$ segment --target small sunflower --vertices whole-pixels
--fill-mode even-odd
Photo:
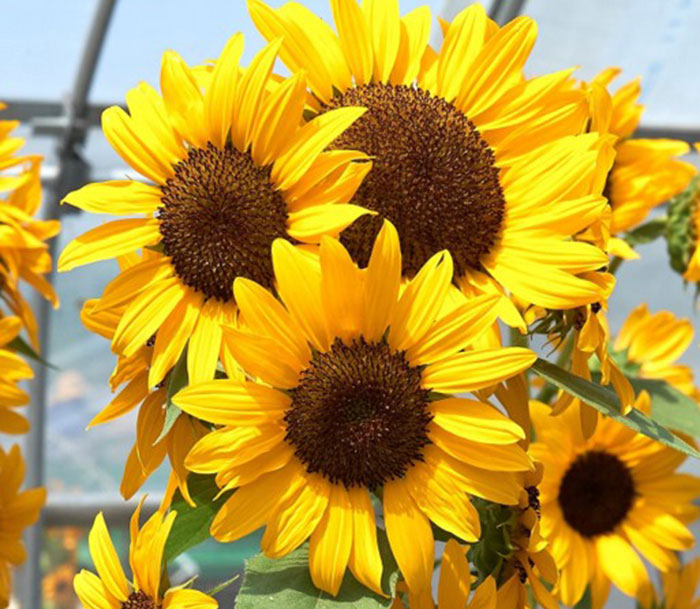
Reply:
[[[476,582],[470,571],[466,555],[468,548],[459,544],[456,540],[452,539],[447,542],[442,557],[438,587],[438,609],[496,609],[497,605],[496,586],[493,577],[487,577],[476,587],[470,600],[472,584]],[[409,592],[409,603],[410,609],[434,609],[434,604],[431,591],[427,589],[421,597]],[[391,609],[407,609],[401,598],[398,594],[394,599]]]
[[[700,178],[695,178],[685,192],[674,200],[676,205],[671,205],[669,216],[670,223],[676,224],[669,227],[669,251],[671,255],[673,267],[674,258],[678,259],[677,266],[686,281],[700,283],[700,249],[697,244],[700,239]],[[700,153],[700,143],[695,143],[695,148]]]
[[[679,569],[667,572],[661,574],[662,579],[663,605],[664,609],[698,609],[700,606],[700,597],[696,596],[698,585],[700,581],[700,559],[696,558]]]
[[[576,412],[572,408],[557,418],[549,416],[549,410],[541,404],[533,403],[532,410],[537,440],[531,447],[531,456],[544,465],[544,476],[540,486],[542,513],[541,527],[560,571],[558,593],[565,606],[575,606],[590,584],[594,609],[602,607],[607,599],[612,582],[625,594],[636,598],[647,608],[655,596],[642,556],[662,572],[679,567],[675,552],[689,549],[694,543],[693,535],[686,525],[698,515],[698,508],[691,503],[700,495],[700,478],[675,472],[685,459],[684,455],[650,439],[611,419],[601,419],[591,437],[583,438]]]
[[[23,138],[11,137],[11,132],[19,125],[18,121],[0,120],[0,299],[12,313],[20,318],[34,348],[39,349],[38,326],[31,308],[20,291],[20,281],[24,282],[38,291],[57,308],[58,299],[52,286],[43,276],[51,270],[51,258],[45,241],[58,233],[61,224],[56,220],[42,221],[33,219],[41,202],[41,185],[39,172],[42,158],[36,155],[17,155],[24,142]],[[0,111],[7,106],[0,103]]]
[[[598,97],[600,107],[594,113],[605,115],[604,121],[607,125],[607,131],[617,137],[614,164],[608,176],[604,193],[611,206],[610,232],[613,238],[608,243],[610,253],[625,258],[634,258],[638,256],[627,245],[615,236],[630,230],[642,222],[653,208],[667,201],[684,189],[697,171],[693,165],[677,159],[689,151],[688,144],[678,140],[633,138],[634,133],[639,124],[644,108],[638,101],[641,93],[641,82],[637,79],[622,86],[609,98]],[[618,68],[609,68],[593,79],[596,84],[606,87],[621,73]]]
[[[554,309],[567,309],[600,300],[600,287],[580,275],[608,264],[605,252],[591,244],[575,242],[571,237],[590,226],[607,207],[601,194],[605,178],[597,164],[602,144],[597,133],[582,134],[589,115],[584,93],[570,89],[570,70],[526,80],[522,71],[536,37],[536,23],[522,16],[500,29],[478,4],[468,7],[450,23],[443,23],[444,40],[439,53],[430,48],[431,13],[423,6],[400,18],[398,0],[331,0],[337,31],[295,1],[274,10],[260,0],[248,0],[249,11],[259,31],[268,40],[283,36],[280,57],[292,71],[306,73],[319,117],[338,107],[361,106],[369,110],[333,142],[333,149],[358,149],[371,155],[374,165],[351,201],[378,214],[359,218],[340,237],[355,261],[365,266],[384,217],[395,225],[401,238],[404,276],[412,277],[434,253],[447,248],[454,260],[455,280],[467,293],[481,292],[513,295],[523,301]],[[525,330],[524,320],[508,300],[499,303],[504,321]]]
[[[329,144],[365,111],[360,108],[343,108],[301,125],[307,95],[304,74],[279,82],[271,73],[280,43],[274,42],[258,53],[246,70],[238,66],[244,43],[241,34],[232,37],[213,69],[191,69],[174,51],[164,54],[161,73],[162,97],[144,82],[127,94],[128,114],[118,107],[107,108],[101,120],[106,138],[127,163],[155,185],[129,180],[90,184],[68,195],[65,201],[87,211],[123,215],[142,214],[146,217],[122,219],[99,226],[69,243],[59,258],[59,270],[66,271],[80,265],[135,252],[141,248],[162,250],[162,256],[147,259],[121,273],[108,287],[112,297],[101,299],[104,308],[127,302],[112,341],[114,352],[130,358],[152,337],[156,337],[148,379],[149,388],[158,385],[176,362],[187,344],[190,381],[212,379],[221,347],[221,323],[234,321],[236,310],[232,281],[240,275],[272,288],[271,244],[277,237],[301,244],[315,244],[323,233],[336,234],[367,211],[342,202],[350,199],[371,164],[365,154],[351,151],[326,151]]]
[[[26,554],[22,539],[23,530],[38,521],[40,511],[45,501],[46,494],[45,489],[41,488],[20,491],[25,472],[25,463],[18,446],[14,445],[7,453],[0,445],[0,608],[8,607],[11,591],[11,567],[22,564],[26,558]]]
[[[165,425],[167,389],[164,385],[150,390],[148,384],[148,374],[153,352],[153,342],[148,342],[130,357],[119,356],[116,366],[110,378],[110,384],[113,391],[124,385],[112,401],[93,418],[87,428],[112,421],[138,408],[136,427],[136,440],[128,456],[122,478],[120,490],[123,497],[128,500],[137,492],[148,478],[161,464],[167,455],[172,468],[166,496],[171,497],[175,488],[179,488],[186,501],[192,503],[187,483],[188,472],[184,465],[185,456],[197,440],[204,436],[207,430],[196,420],[185,414],[179,416],[164,436],[160,437]],[[112,308],[102,308],[100,299],[90,299],[84,304],[81,314],[81,318],[86,328],[108,339],[112,339],[126,304]],[[137,256],[133,261],[120,256],[120,266],[123,271],[138,263],[142,258]],[[153,257],[159,255],[149,251],[144,257]]]
[[[165,518],[159,510],[151,516],[140,530],[139,519],[143,499],[131,518],[130,530],[131,540],[129,552],[129,561],[133,576],[133,583],[127,580],[113,544],[102,513],[98,514],[89,534],[89,550],[98,575],[84,569],[73,578],[75,591],[83,606],[90,609],[188,609],[194,607],[201,609],[215,609],[218,605],[216,600],[200,591],[187,588],[171,588],[161,595],[161,582],[163,571],[163,551],[177,512],[170,512]]]
[[[613,349],[617,357],[629,368],[633,375],[643,378],[664,380],[685,394],[699,400],[700,392],[695,384],[693,371],[689,366],[677,363],[682,354],[686,351],[693,341],[694,331],[690,320],[677,318],[674,314],[668,311],[661,311],[651,315],[646,304],[642,304],[632,311],[621,328],[613,345]]]
[[[537,357],[531,350],[520,348],[468,349],[494,324],[496,296],[477,297],[441,317],[453,275],[452,258],[446,251],[432,257],[400,294],[402,254],[395,228],[385,221],[366,269],[359,269],[339,241],[325,236],[320,246],[320,264],[281,238],[273,243],[272,258],[280,304],[262,285],[238,278],[233,287],[242,318],[242,329],[226,329],[225,336],[237,362],[258,381],[218,380],[191,386],[174,396],[174,402],[188,414],[221,426],[198,442],[185,460],[192,472],[215,473],[221,489],[238,489],[218,512],[210,532],[219,541],[233,541],[265,525],[262,548],[270,558],[286,555],[310,537],[310,572],[317,587],[336,595],[348,565],[358,580],[379,593],[382,565],[378,552],[371,491],[381,495],[388,540],[410,591],[419,595],[429,589],[433,569],[434,543],[431,522],[468,542],[478,539],[481,524],[467,493],[507,504],[518,504],[521,487],[517,473],[533,467],[518,441],[525,437],[522,428],[485,402],[448,395],[483,390],[528,368]]]
[[[29,429],[29,424],[26,418],[14,409],[27,404],[29,400],[28,394],[16,385],[19,381],[33,378],[33,370],[18,354],[6,347],[20,332],[23,324],[18,316],[0,318],[0,432],[14,434],[26,433]]]

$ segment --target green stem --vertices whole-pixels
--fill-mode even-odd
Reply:
[[[624,260],[623,259],[619,257],[615,257],[610,264],[608,270],[608,272],[614,275],[617,271],[621,265]]]

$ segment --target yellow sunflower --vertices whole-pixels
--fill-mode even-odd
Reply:
[[[484,579],[475,589],[471,599],[469,598],[472,584],[476,581],[470,571],[466,555],[468,548],[459,544],[456,540],[452,539],[447,542],[442,556],[438,589],[438,609],[496,609],[497,603],[495,580],[490,576]],[[433,609],[434,605],[431,591],[427,590],[421,597],[409,592],[409,603],[410,609]],[[391,609],[407,609],[401,598],[398,594],[394,599]]]
[[[7,453],[0,445],[0,607],[4,608],[9,604],[11,589],[11,566],[22,564],[27,556],[22,541],[23,530],[38,521],[40,510],[45,501],[46,494],[43,488],[20,491],[25,473],[25,463],[18,446],[14,445]]]
[[[188,472],[184,465],[185,457],[196,441],[206,434],[206,428],[187,414],[179,416],[163,438],[159,438],[165,426],[167,389],[164,385],[150,390],[148,384],[148,374],[153,352],[153,342],[146,342],[130,357],[119,356],[116,366],[110,378],[110,384],[113,391],[124,385],[111,402],[94,417],[87,428],[109,422],[139,408],[136,426],[136,440],[128,456],[123,474],[120,490],[123,497],[128,500],[137,492],[148,478],[161,465],[167,454],[172,469],[166,495],[167,500],[178,487],[184,498],[192,504],[187,483]],[[90,299],[84,305],[80,317],[87,328],[111,341],[127,303],[110,308],[101,307],[100,299]],[[124,272],[145,258],[159,257],[155,252],[146,252],[143,257],[119,257],[120,267]],[[103,297],[110,297],[109,290]]]
[[[686,231],[689,235],[690,239],[690,243],[688,249],[687,267],[684,269],[683,276],[687,281],[696,283],[700,282],[700,249],[697,242],[700,238],[700,207],[699,202],[700,192],[697,187],[697,179],[688,195],[690,197],[689,206],[690,217],[687,223]],[[694,145],[698,152],[700,152],[700,142]]]
[[[600,300],[600,287],[579,275],[607,265],[605,252],[591,244],[574,242],[570,237],[589,226],[606,208],[601,194],[607,168],[596,166],[603,145],[597,133],[583,134],[589,114],[584,93],[569,87],[570,70],[526,80],[522,70],[536,38],[536,23],[522,16],[500,29],[479,5],[470,6],[444,27],[444,41],[439,53],[430,48],[431,13],[423,6],[400,18],[398,0],[330,0],[337,31],[295,1],[274,10],[260,0],[247,0],[251,16],[260,32],[268,41],[283,35],[280,57],[292,71],[306,73],[319,117],[334,109],[360,105],[369,111],[334,141],[333,147],[358,149],[370,154],[375,164],[351,201],[378,214],[359,218],[340,238],[358,264],[366,265],[383,217],[392,221],[401,236],[404,275],[413,276],[434,253],[447,248],[454,261],[456,282],[467,292],[508,293],[528,302],[554,309],[565,309]],[[504,298],[498,306],[505,322],[525,329],[519,312]]]
[[[666,609],[698,609],[700,606],[700,598],[696,596],[697,589],[700,578],[700,559],[697,558],[682,566],[680,569],[662,573],[663,607]]]
[[[192,381],[213,378],[221,343],[220,323],[233,321],[236,310],[232,286],[234,278],[244,276],[271,288],[273,279],[269,252],[272,241],[282,237],[299,244],[315,244],[323,233],[336,234],[366,211],[342,202],[350,199],[370,166],[364,153],[349,151],[326,152],[327,146],[365,111],[360,108],[343,108],[301,125],[306,98],[304,74],[279,82],[271,73],[279,45],[277,40],[258,53],[246,70],[238,66],[244,43],[241,34],[232,37],[213,69],[190,69],[174,51],[164,54],[161,73],[162,97],[144,82],[126,94],[130,115],[117,106],[105,110],[102,120],[104,134],[121,157],[154,185],[131,180],[91,184],[66,196],[66,202],[88,211],[121,215],[142,214],[146,217],[122,219],[99,226],[69,243],[59,258],[59,270],[66,271],[83,264],[129,253],[149,247],[161,250],[164,255],[142,261],[119,275],[110,285],[111,297],[101,299],[104,308],[127,302],[112,341],[114,352],[129,358],[154,336],[155,344],[147,380],[150,388],[160,383],[188,344],[188,370]]]
[[[480,521],[466,493],[507,504],[518,504],[522,487],[517,473],[533,467],[518,441],[524,438],[524,431],[492,406],[477,399],[453,398],[449,394],[480,391],[528,368],[537,356],[530,350],[518,347],[462,351],[487,331],[495,319],[494,296],[475,297],[447,315],[441,315],[454,271],[450,252],[439,252],[424,265],[399,296],[402,264],[398,235],[392,224],[384,222],[366,269],[359,269],[339,241],[325,236],[320,246],[320,263],[279,238],[272,246],[273,266],[281,304],[260,284],[237,278],[234,289],[244,329],[226,329],[225,336],[235,358],[256,381],[228,379],[193,385],[174,396],[175,404],[191,415],[220,426],[197,443],[185,461],[191,471],[215,474],[221,489],[237,489],[214,518],[211,533],[219,541],[232,541],[266,525],[261,547],[270,558],[286,555],[310,537],[310,572],[317,587],[336,595],[348,565],[358,580],[379,593],[382,564],[378,553],[371,491],[380,495],[389,543],[409,589],[419,595],[429,589],[433,568],[434,542],[430,522],[466,541],[479,539]]]
[[[4,433],[17,434],[26,433],[29,429],[29,424],[26,418],[14,409],[29,403],[29,395],[17,386],[18,381],[29,379],[33,377],[32,369],[17,353],[5,347],[21,332],[22,326],[21,319],[15,316],[0,318],[0,432]]]
[[[57,221],[41,221],[33,219],[41,202],[41,190],[40,175],[41,157],[36,155],[17,155],[24,142],[23,138],[11,137],[11,132],[19,125],[18,121],[0,120],[0,299],[12,313],[20,318],[35,349],[39,348],[38,327],[32,310],[20,291],[20,281],[24,281],[38,291],[54,305],[58,307],[58,299],[51,285],[43,276],[51,270],[51,258],[45,241],[58,233],[61,224]],[[7,106],[0,103],[0,111]]]
[[[663,572],[678,567],[676,552],[691,548],[695,539],[686,525],[698,516],[698,508],[691,503],[700,495],[700,481],[697,477],[675,472],[685,459],[683,454],[654,441],[611,419],[600,419],[593,435],[586,439],[581,433],[577,414],[572,408],[559,417],[550,417],[548,408],[533,402],[532,410],[537,440],[531,447],[531,456],[544,465],[544,476],[541,485],[542,532],[549,541],[560,575],[557,591],[565,606],[573,606],[581,599],[588,584],[591,589],[593,608],[598,609],[606,603],[612,581],[623,593],[636,598],[647,608],[655,595],[642,557]]]
[[[665,202],[683,190],[697,171],[693,165],[677,159],[689,151],[688,145],[680,140],[632,138],[639,124],[644,107],[638,102],[641,92],[641,82],[637,79],[622,86],[607,100],[599,97],[602,102],[597,110],[597,114],[604,114],[607,130],[617,138],[615,160],[607,180],[605,193],[612,209],[610,231],[613,237],[630,230],[642,222],[653,208]],[[625,258],[638,257],[621,239],[612,238],[609,243],[609,253]],[[617,67],[605,70],[594,79],[595,83],[607,87],[621,73]]]
[[[692,323],[687,319],[679,319],[672,313],[664,310],[651,315],[646,304],[642,304],[632,311],[621,328],[613,345],[613,349],[626,365],[630,367],[634,375],[643,378],[664,380],[685,394],[699,400],[700,392],[695,385],[693,370],[688,366],[676,362],[692,343],[694,335]]]
[[[163,572],[163,551],[177,512],[170,512],[165,519],[161,511],[155,512],[139,531],[139,517],[143,499],[132,516],[130,527],[131,540],[129,552],[129,561],[133,576],[133,583],[127,580],[113,544],[102,513],[98,514],[89,534],[89,550],[98,575],[84,569],[73,578],[75,591],[83,606],[89,609],[151,609],[155,608],[170,609],[215,609],[218,605],[216,600],[200,591],[187,588],[171,588],[161,595],[161,588]]]

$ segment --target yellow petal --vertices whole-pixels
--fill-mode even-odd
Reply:
[[[468,392],[488,387],[513,376],[529,368],[537,358],[536,354],[528,349],[517,347],[510,347],[501,349],[493,349],[460,353],[428,366],[423,373],[423,386],[439,392],[450,394]]]
[[[331,0],[331,6],[341,46],[357,85],[359,86],[371,82],[374,64],[374,57],[370,32],[364,17],[363,11],[356,0]]]
[[[398,0],[364,0],[363,4],[367,25],[370,30],[374,55],[374,77],[380,82],[387,82],[394,66],[399,48],[400,40],[400,20]]]
[[[289,213],[288,226],[288,235],[304,243],[318,243],[323,235],[337,236],[358,218],[366,214],[376,215],[376,213],[361,207],[350,204],[328,204],[324,205],[316,205],[308,207],[296,212]]]
[[[471,585],[472,578],[466,556],[466,548],[462,547],[456,540],[450,539],[447,543],[444,550],[438,589],[438,607],[466,607]]]
[[[123,602],[129,597],[129,587],[121,565],[105,523],[101,511],[96,517],[89,534],[89,550],[98,573],[105,586],[116,599]]]
[[[352,535],[353,543],[349,561],[349,566],[355,578],[378,594],[384,594],[381,585],[383,567],[378,545],[374,509],[368,491],[358,487],[351,487],[348,491],[348,497],[352,507]]]
[[[62,203],[68,203],[85,211],[121,215],[126,215],[142,213],[149,214],[155,212],[162,203],[160,189],[146,184],[130,180],[120,180],[89,184],[68,194]]]
[[[215,599],[201,591],[193,589],[175,589],[166,592],[163,604],[163,609],[217,609],[218,603]]]
[[[88,231],[68,244],[59,257],[58,266],[60,272],[68,271],[78,266],[122,255],[128,253],[145,246],[157,243],[162,238],[158,229],[158,221],[154,219],[125,219],[111,222],[102,225]]]
[[[122,603],[111,595],[102,580],[92,573],[83,569],[80,573],[76,574],[73,583],[75,592],[85,609],[119,609]]]
[[[202,92],[192,71],[179,54],[173,51],[166,51],[162,58],[160,80],[161,89],[170,120],[180,137],[200,148],[204,148],[207,144],[208,136],[204,123],[204,106]]]
[[[199,316],[189,341],[187,355],[187,361],[188,379],[190,384],[195,384],[213,379],[215,374],[222,342],[222,330],[223,316],[221,310],[225,305],[215,299],[208,299],[199,311]]]

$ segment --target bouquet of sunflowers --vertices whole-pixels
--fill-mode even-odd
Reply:
[[[428,43],[434,18],[425,6],[401,16],[398,0],[331,0],[334,28],[294,1],[275,10],[260,0],[248,0],[249,15],[268,44],[242,66],[243,36],[234,34],[215,61],[190,67],[175,51],[163,55],[159,92],[145,82],[126,93],[126,109],[111,106],[101,117],[105,138],[134,171],[132,179],[89,184],[65,196],[68,205],[117,217],[71,241],[58,258],[59,272],[113,257],[121,268],[102,295],[83,304],[83,325],[108,339],[117,360],[109,382],[116,396],[89,424],[102,425],[138,408],[135,443],[125,458],[121,493],[129,500],[167,457],[172,471],[159,510],[141,519],[143,499],[132,516],[128,579],[100,513],[88,537],[96,574],[85,570],[75,577],[74,588],[85,609],[193,609],[217,607],[216,592],[168,579],[168,563],[208,537],[230,544],[262,528],[261,553],[247,562],[235,604],[239,609],[284,608],[505,609],[605,606],[612,584],[645,608],[690,609],[700,572],[700,561],[683,565],[682,553],[693,548],[700,478],[678,471],[687,457],[700,458],[693,436],[700,436],[700,395],[689,368],[676,362],[694,339],[691,322],[639,305],[614,337],[605,318],[620,263],[643,264],[634,248],[658,238],[667,240],[671,267],[691,283],[700,282],[700,254],[696,249],[700,186],[683,141],[634,138],[642,111],[637,80],[617,87],[613,68],[584,83],[571,70],[526,77],[523,70],[536,37],[536,23],[522,16],[500,28],[475,4],[441,26],[441,44]],[[13,384],[29,373],[18,354],[29,347],[13,339],[23,325],[33,338],[34,320],[15,287],[18,277],[53,297],[41,274],[49,269],[43,240],[59,229],[30,219],[36,204],[36,172],[31,168],[10,184],[15,190],[0,208],[0,275],[3,299],[17,316],[0,319],[0,357],[11,364],[0,380],[0,431],[21,432],[23,421],[14,409],[27,399]],[[0,520],[0,605],[8,579],[4,564],[22,561],[17,531],[36,518],[41,491],[17,496],[21,458],[15,449],[0,459],[0,507],[15,516]],[[11,138],[0,149],[1,168],[23,161],[13,156]],[[667,202],[667,215],[648,214]]]

